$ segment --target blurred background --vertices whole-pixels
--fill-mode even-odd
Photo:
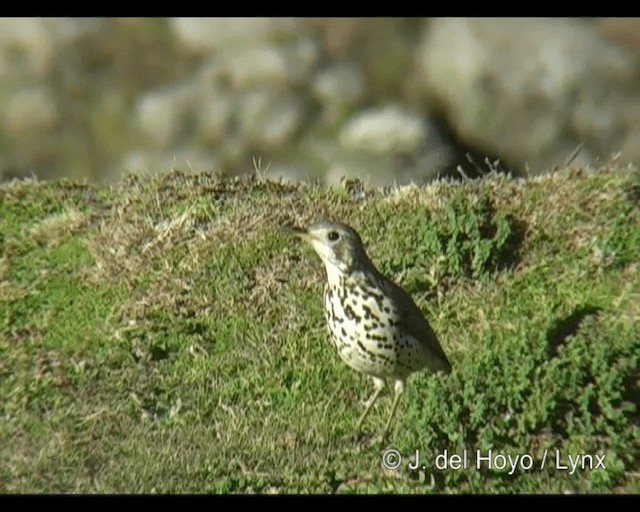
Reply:
[[[32,175],[42,179],[64,177],[99,182],[114,182],[125,172],[159,173],[174,168],[187,172],[216,171],[228,176],[251,172],[258,161],[264,175],[294,180],[316,180],[329,185],[345,177],[358,177],[376,185],[428,181],[438,176],[454,175],[459,164],[471,175],[474,169],[467,156],[484,167],[485,158],[518,175],[533,175],[562,165],[581,147],[574,162],[588,164],[617,155],[620,160],[640,162],[640,19],[535,19],[377,18],[373,19],[237,18],[106,19],[102,18],[0,18],[0,180]]]

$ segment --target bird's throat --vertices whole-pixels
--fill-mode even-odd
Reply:
[[[340,264],[336,264],[332,262],[326,262],[325,266],[327,277],[327,281],[329,286],[336,287],[343,281],[348,272],[348,268],[341,268]]]

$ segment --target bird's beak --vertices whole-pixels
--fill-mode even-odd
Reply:
[[[285,233],[304,239],[308,239],[309,235],[307,229],[293,226],[286,226],[282,228]]]

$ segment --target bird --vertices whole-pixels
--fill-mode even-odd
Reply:
[[[348,366],[372,379],[374,388],[356,425],[356,432],[360,432],[364,421],[388,381],[394,381],[394,395],[390,413],[381,436],[382,440],[386,439],[407,379],[412,373],[422,371],[451,373],[452,367],[435,333],[410,295],[394,282],[378,271],[369,257],[359,234],[350,225],[330,220],[322,220],[305,227],[287,226],[286,231],[310,244],[322,261],[326,271],[323,297],[324,305],[324,314],[332,342],[339,356]]]

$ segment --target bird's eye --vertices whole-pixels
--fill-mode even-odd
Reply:
[[[335,241],[339,239],[339,233],[335,231],[330,231],[327,236],[328,236],[328,240],[333,241]]]

